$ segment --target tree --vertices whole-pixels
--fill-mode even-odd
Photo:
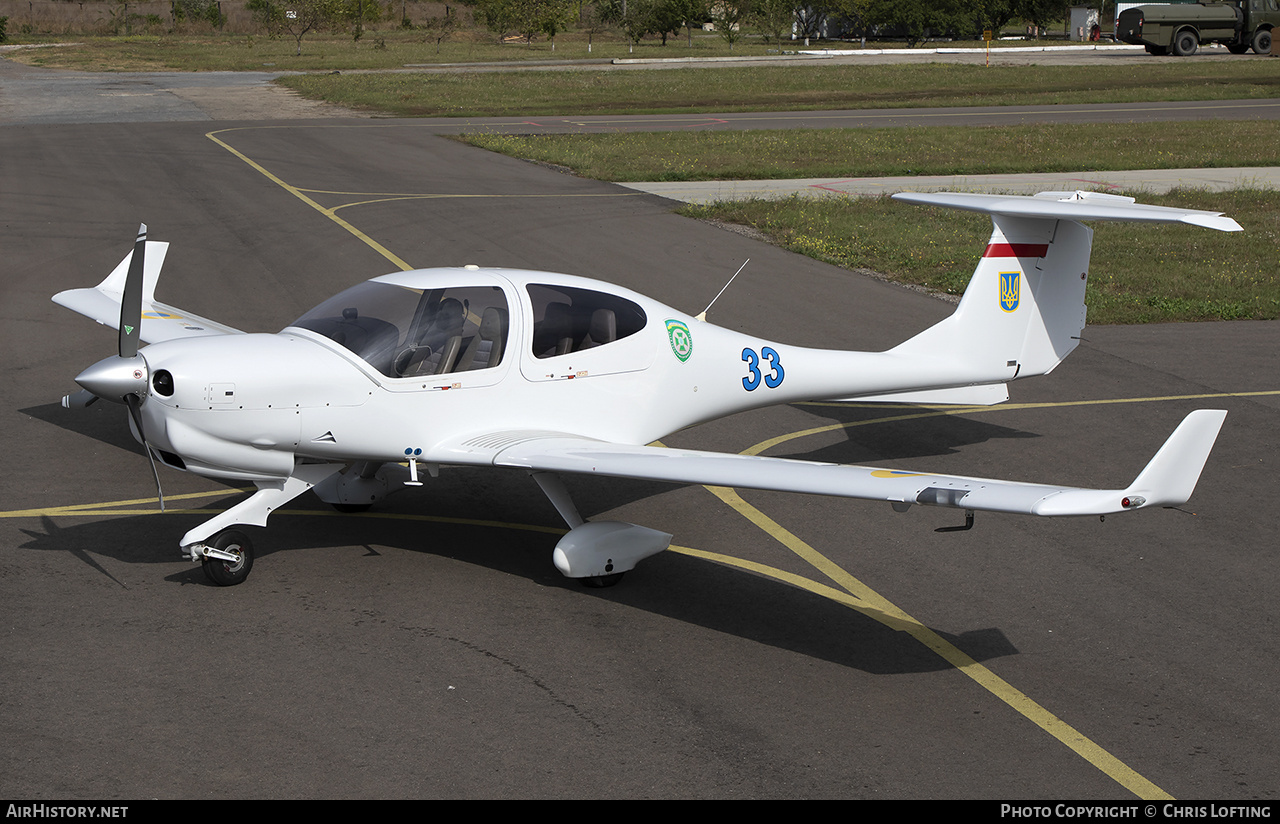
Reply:
[[[588,53],[592,53],[594,35],[605,30],[606,22],[600,3],[594,3],[589,6],[580,5],[578,26],[580,30],[585,31],[588,35]]]
[[[621,28],[632,47],[653,31],[654,22],[651,10],[657,0],[604,0],[599,6],[601,18]]]
[[[867,33],[872,24],[871,11],[875,0],[830,0],[832,13],[837,13],[849,22],[851,29],[860,32],[863,46],[865,47]]]
[[[343,10],[342,0],[287,0],[287,4],[273,0],[248,0],[245,8],[251,12],[254,21],[275,38],[287,33],[295,39],[297,47],[296,55],[300,56],[302,39],[308,33],[332,28],[341,18]]]
[[[970,0],[875,0],[867,9],[868,17],[876,24],[889,27],[896,33],[905,37],[910,48],[931,37],[943,35],[949,32],[970,29],[973,21],[968,17]]]
[[[695,26],[701,29],[703,23],[710,19],[709,0],[674,0],[682,4],[687,38],[687,47],[692,48],[692,31]]]
[[[173,0],[172,11],[175,24],[180,24],[188,22],[205,22],[216,28],[220,29],[227,23],[227,17],[222,12],[218,0]]]
[[[1066,13],[1067,4],[1066,0],[1021,0],[1020,15],[1035,25],[1038,31],[1047,28],[1049,24],[1063,20]]]
[[[667,44],[668,35],[677,34],[684,23],[683,9],[680,3],[673,0],[658,0],[650,4],[649,12],[651,33],[660,35],[663,47]]]
[[[830,7],[820,4],[798,6],[794,9],[793,16],[796,34],[808,47],[810,39],[816,39],[821,35],[822,29],[830,13]]]
[[[973,12],[973,33],[977,34],[989,29],[995,35],[1012,20],[1022,16],[1021,8],[1024,4],[1023,0],[971,0]]]
[[[711,18],[717,32],[728,44],[731,52],[735,43],[742,38],[741,26],[750,18],[752,0],[714,0],[710,10]]]
[[[750,12],[750,22],[753,28],[760,33],[766,42],[778,42],[790,38],[796,15],[796,0],[754,0]]]
[[[496,34],[501,43],[509,32],[516,31],[523,33],[530,28],[530,7],[532,3],[528,0],[474,0],[476,19]],[[538,28],[535,22],[532,26],[532,31],[536,32]],[[533,34],[528,34],[530,40]]]
[[[690,44],[692,25],[705,18],[705,0],[605,0],[597,6],[601,19],[618,26],[633,45],[649,34],[661,35],[663,46],[667,43],[668,34],[677,34],[682,26],[690,27]]]
[[[439,54],[442,41],[450,36],[457,27],[457,19],[450,8],[446,7],[446,15],[428,18],[417,27],[425,33],[426,40],[433,40],[436,44],[436,53]]]
[[[351,25],[353,29],[353,40],[360,41],[365,23],[377,23],[382,17],[382,9],[375,0],[341,0],[337,18],[347,24]]]
[[[555,51],[555,37],[557,33],[568,27],[572,12],[572,0],[531,0],[532,21],[535,27],[535,31],[541,32],[547,36],[551,44],[552,51]],[[531,36],[526,38],[531,42]]]

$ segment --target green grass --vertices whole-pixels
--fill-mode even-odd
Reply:
[[[494,42],[476,42],[469,38],[442,44],[440,55],[421,33],[390,31],[368,33],[358,42],[349,35],[309,35],[303,39],[301,56],[295,55],[297,45],[291,36],[274,40],[264,35],[195,35],[75,36],[72,45],[9,52],[8,58],[43,67],[89,71],[309,71],[402,69],[406,63],[469,62],[500,60],[528,60],[551,57],[550,50],[516,44],[501,47]]]
[[[1113,66],[986,66],[948,64],[846,65],[795,64],[755,67],[666,69],[659,71],[629,71],[586,68],[572,71],[304,75],[282,78],[280,82],[308,97],[397,116],[523,116],[927,107],[931,106],[1028,105],[1280,97],[1280,67],[1265,59],[1204,63],[1143,63],[1137,54],[1120,72]]]
[[[843,109],[975,105],[1092,104],[1103,102],[1267,98],[1280,96],[1280,65],[1264,59],[1206,60],[1154,64],[1138,53],[1114,66],[991,66],[948,64],[834,65],[820,61],[768,65],[631,71],[584,65],[575,71],[509,71],[453,73],[389,72],[413,64],[633,57],[727,56],[727,46],[716,36],[698,35],[688,49],[682,36],[661,47],[656,41],[636,45],[633,55],[616,35],[596,35],[592,54],[581,31],[560,35],[554,53],[547,42],[498,44],[485,32],[464,31],[437,47],[421,31],[369,30],[359,42],[346,35],[314,35],[304,38],[301,56],[294,56],[294,40],[242,34],[137,35],[130,37],[76,36],[74,45],[10,52],[5,57],[41,66],[92,71],[145,71],[262,70],[312,72],[280,81],[309,97],[396,116],[520,116],[665,112]],[[751,38],[735,47],[734,55],[764,55],[771,47]]]
[[[1280,277],[1276,254],[1280,244],[1280,192],[1251,190],[1208,192],[1183,190],[1164,195],[1137,194],[1140,202],[1221,211],[1237,219],[1245,232],[1225,233],[1181,225],[1097,223],[1087,297],[1089,323],[1097,324],[1280,318]],[[752,226],[783,247],[844,268],[872,270],[893,280],[955,294],[962,293],[992,229],[987,216],[937,208],[909,206],[881,197],[761,200],[684,207],[680,214]]]
[[[274,40],[263,34],[192,34],[146,33],[129,36],[84,35],[40,36],[15,36],[11,20],[10,39],[14,43],[65,42],[69,45],[8,53],[5,57],[40,66],[91,71],[223,71],[262,70],[266,61],[276,70],[307,71],[402,69],[406,64],[463,63],[517,61],[738,56],[761,56],[779,51],[777,45],[765,45],[757,38],[738,45],[732,53],[718,36],[697,33],[688,47],[684,36],[670,39],[666,47],[655,40],[643,42],[632,49],[616,32],[594,34],[589,52],[587,34],[577,31],[558,35],[554,50],[548,41],[498,43],[494,35],[479,28],[458,31],[438,46],[424,31],[404,30],[383,22],[384,29],[367,29],[359,41],[344,33],[307,34],[302,41],[302,55],[295,55],[296,43],[289,35]]]
[[[536,135],[466,134],[456,139],[493,151],[566,167],[585,177],[613,181],[754,180],[765,179],[1058,172],[1169,168],[1280,166],[1280,121],[1190,121],[1177,123],[1053,125],[855,129],[819,129]]]

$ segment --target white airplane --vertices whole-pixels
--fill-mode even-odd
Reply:
[[[1032,197],[942,193],[894,195],[899,200],[988,213],[995,229],[955,314],[884,353],[793,347],[718,327],[626,289],[577,276],[474,266],[396,272],[361,283],[325,301],[276,334],[248,334],[156,301],[153,294],[168,243],[148,242],[144,225],[130,254],[100,285],[56,294],[55,302],[119,330],[119,351],[76,376],[82,390],[62,400],[70,408],[102,398],[128,405],[132,432],[154,462],[213,478],[254,482],[259,491],[181,537],[182,552],[220,586],[242,583],[252,568],[254,549],[236,525],[265,525],[270,513],[307,489],[342,510],[360,510],[445,465],[510,467],[529,471],[570,528],[554,549],[553,563],[565,575],[595,586],[610,586],[641,560],[665,549],[673,536],[640,526],[609,521],[583,522],[558,475],[564,472],[885,500],[900,512],[915,504],[964,508],[968,528],[975,510],[1054,516],[1097,515],[1184,503],[1190,497],[1227,413],[1223,410],[1192,411],[1126,490],[1096,490],[646,446],[684,427],[748,409],[809,399],[985,404],[1007,400],[1007,381],[1048,373],[1076,347],[1085,321],[1084,296],[1093,234],[1081,220],[1179,222],[1226,231],[1242,228],[1219,213],[1140,205],[1131,198],[1080,192],[1048,192]]]

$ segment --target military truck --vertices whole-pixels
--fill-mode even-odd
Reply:
[[[1192,3],[1144,5],[1122,11],[1116,27],[1116,38],[1124,42],[1144,46],[1148,53],[1157,55],[1172,54],[1182,56],[1194,54],[1201,44],[1222,42],[1232,54],[1243,54],[1251,49],[1257,54],[1268,54],[1271,49],[1273,28],[1280,25],[1280,0],[1233,0],[1225,3]]]

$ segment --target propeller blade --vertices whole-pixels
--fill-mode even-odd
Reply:
[[[95,402],[100,398],[87,390],[82,389],[77,392],[66,395],[62,398],[62,406],[65,408],[85,408]]]
[[[161,511],[166,509],[154,454],[145,433],[141,411],[142,398],[148,391],[149,371],[144,357],[139,354],[140,332],[144,284],[144,270],[147,227],[141,223],[130,260],[121,297],[118,348],[118,356],[105,358],[81,372],[75,379],[83,390],[64,397],[62,403],[66,408],[82,408],[101,398],[125,403],[148,458],[155,483]]]
[[[122,297],[119,331],[119,357],[128,359],[137,354],[140,337],[144,263],[147,229],[145,224],[141,223],[127,274]]]
[[[143,427],[141,413],[141,398],[135,394],[129,394],[124,397],[132,419],[137,429],[146,453],[149,460],[155,483],[161,512],[165,512],[165,505],[160,481],[154,457]]]

